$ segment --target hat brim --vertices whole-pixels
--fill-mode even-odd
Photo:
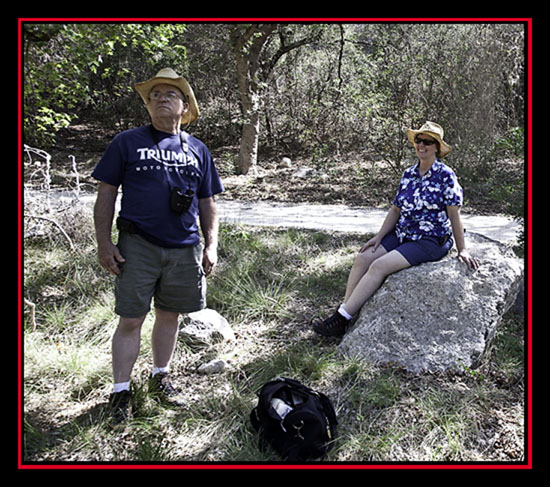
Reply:
[[[429,131],[425,130],[419,130],[407,129],[407,135],[408,139],[414,147],[414,141],[415,137],[419,134],[425,134],[435,139],[439,142],[440,146],[440,156],[443,157],[447,155],[447,154],[451,152],[451,147],[441,139],[440,135],[434,132]]]
[[[146,106],[148,106],[149,102],[148,96],[154,86],[161,84],[166,84],[174,86],[180,90],[185,96],[189,106],[187,111],[183,115],[181,119],[181,124],[186,125],[190,124],[198,118],[200,114],[195,96],[191,87],[187,81],[182,77],[173,78],[163,77],[156,77],[149,80],[135,84],[135,88],[138,92]]]

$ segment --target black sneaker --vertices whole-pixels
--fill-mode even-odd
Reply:
[[[149,378],[148,387],[149,393],[154,397],[160,401],[168,404],[180,407],[184,405],[184,402],[179,393],[170,382],[168,373],[160,372]]]
[[[332,337],[344,335],[346,331],[349,326],[351,320],[348,320],[336,311],[333,315],[325,320],[321,321],[314,321],[312,324],[313,330],[320,335],[328,337]]]
[[[127,390],[122,391],[117,393],[112,393],[109,398],[109,406],[112,422],[115,424],[126,422],[130,416],[131,410],[131,400],[132,396],[131,392]]]

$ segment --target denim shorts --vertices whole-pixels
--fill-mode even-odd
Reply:
[[[120,231],[118,245],[125,262],[120,265],[120,273],[115,280],[115,312],[122,317],[135,318],[145,315],[149,311],[152,298],[154,298],[154,306],[166,311],[184,313],[197,311],[206,307],[206,281],[202,265],[202,244],[190,247],[178,248],[163,248],[149,242],[137,234]]]
[[[405,240],[401,244],[394,229],[382,239],[381,244],[387,252],[395,250],[402,254],[412,267],[426,262],[437,261],[444,257],[453,246],[453,240],[450,236],[445,243],[440,244],[437,237],[424,237],[418,240]]]

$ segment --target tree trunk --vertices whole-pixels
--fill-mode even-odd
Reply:
[[[259,53],[249,52],[244,52],[243,48],[235,49],[238,87],[241,101],[243,123],[241,135],[241,141],[239,155],[237,163],[237,170],[238,174],[247,174],[251,167],[255,167],[257,161],[257,157],[259,136],[259,102],[260,96],[258,92],[258,85],[255,79],[257,74],[252,71],[252,66],[257,66],[257,59],[251,59],[253,55],[259,55]]]
[[[237,169],[239,174],[247,174],[251,168],[256,167],[257,159],[259,136],[259,121],[260,119],[258,111],[252,111],[249,115],[249,120],[245,122],[242,128],[241,141],[239,155],[237,163]]]
[[[259,75],[259,59],[263,47],[271,33],[275,30],[276,24],[251,24],[243,33],[241,26],[236,26],[231,33],[231,39],[234,53],[236,58],[237,78],[238,87],[241,100],[242,114],[244,119],[239,156],[237,163],[237,170],[239,174],[247,174],[251,167],[255,167],[257,160],[260,114],[260,101],[261,97],[258,79]]]
[[[251,24],[247,26],[238,24],[231,31],[231,43],[236,60],[237,82],[241,103],[243,120],[242,135],[239,156],[237,163],[237,170],[239,174],[247,174],[251,168],[255,168],[257,161],[261,111],[262,85],[266,83],[268,76],[279,59],[288,52],[316,39],[322,31],[313,31],[311,35],[290,43],[285,41],[283,32],[279,32],[280,46],[276,52],[268,59],[264,59],[263,66],[260,62],[260,56],[269,38],[277,28],[279,24]]]

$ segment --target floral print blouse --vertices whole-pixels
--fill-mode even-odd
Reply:
[[[436,159],[431,168],[421,177],[419,171],[419,163],[405,170],[402,176],[397,193],[394,199],[393,204],[401,209],[401,215],[396,227],[396,234],[402,243],[404,239],[417,240],[426,236],[439,238],[452,235],[451,224],[446,211],[446,206],[463,206],[463,191],[453,170],[438,159]]]

